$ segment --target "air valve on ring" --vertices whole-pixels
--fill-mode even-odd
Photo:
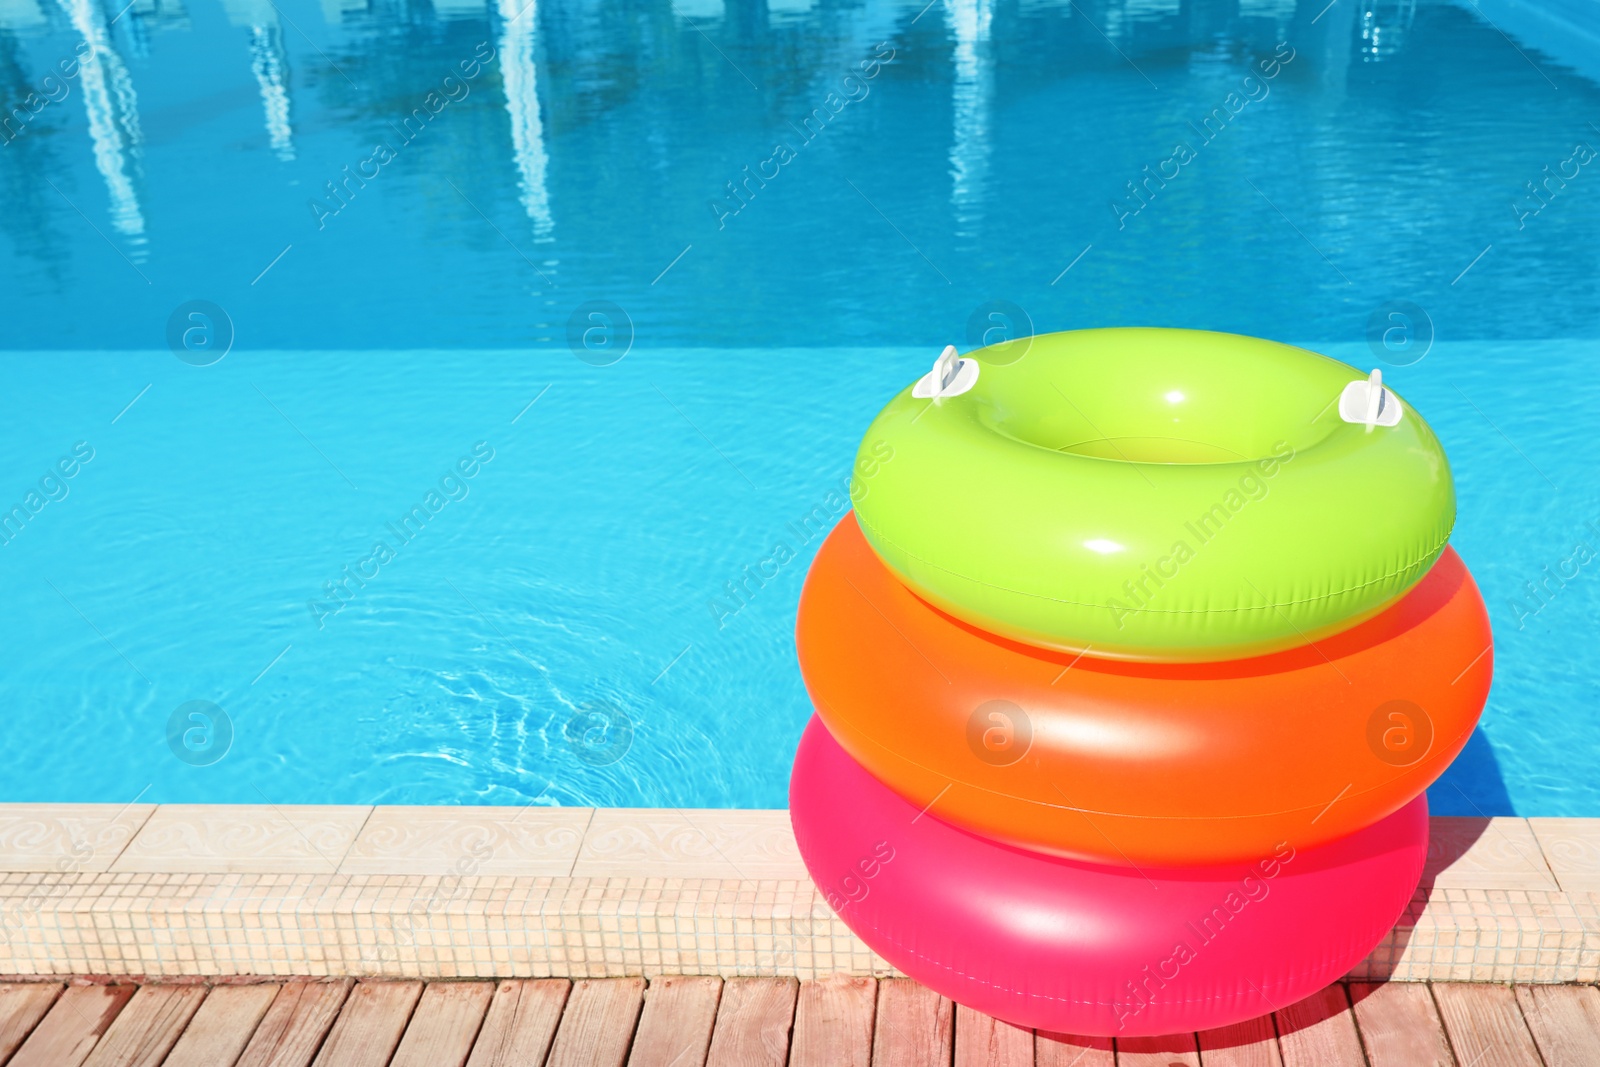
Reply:
[[[913,388],[913,398],[937,398],[959,395],[968,391],[976,384],[979,374],[979,366],[976,360],[960,357],[954,345],[946,347],[936,361],[932,370],[917,381]]]
[[[1364,424],[1369,432],[1376,426],[1393,427],[1401,421],[1403,410],[1402,404],[1395,395],[1382,385],[1381,369],[1374,368],[1368,380],[1349,382],[1341,393],[1338,406],[1341,419],[1349,423]]]

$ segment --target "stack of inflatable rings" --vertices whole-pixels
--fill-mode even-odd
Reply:
[[[854,473],[855,506],[821,546],[802,593],[796,630],[800,664],[818,713],[800,743],[790,789],[793,824],[809,872],[841,919],[890,964],[960,1003],[1022,1026],[1095,1036],[1159,1035],[1221,1026],[1279,1009],[1340,978],[1384,937],[1416,891],[1428,846],[1425,789],[1464,746],[1485,702],[1493,668],[1488,618],[1472,577],[1446,542],[1454,520],[1453,482],[1438,440],[1416,412],[1389,392],[1390,420],[1348,421],[1340,396],[1362,373],[1309,351],[1245,337],[1178,330],[1114,329],[1044,335],[976,351],[958,366],[894,397],[865,434]]]

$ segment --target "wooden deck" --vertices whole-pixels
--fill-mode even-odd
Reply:
[[[504,981],[292,981],[231,984],[0,983],[0,1064],[4,1067],[627,1067],[952,1067],[1597,1067],[1600,1063],[1600,991],[1591,985],[1341,984],[1275,1014],[1222,1030],[1158,1039],[1082,1039],[1020,1030],[954,1005],[910,980],[840,977],[801,984],[790,978],[683,977]]]

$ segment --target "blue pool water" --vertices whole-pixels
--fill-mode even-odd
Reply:
[[[793,611],[820,519],[833,520],[858,437],[876,409],[950,341],[966,348],[1007,331],[1137,323],[1227,329],[1306,344],[1367,369],[1376,364],[1432,423],[1451,454],[1460,501],[1455,543],[1481,583],[1497,633],[1497,677],[1480,734],[1432,794],[1436,812],[1600,815],[1599,567],[1578,544],[1600,546],[1597,251],[1600,247],[1600,47],[1559,5],[1158,2],[577,3],[353,0],[0,0],[0,232],[0,505],[38,507],[0,548],[4,800],[780,805],[807,704],[794,662]],[[734,595],[781,541],[797,558]]]

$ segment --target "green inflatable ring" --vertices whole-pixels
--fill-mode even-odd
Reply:
[[[1421,417],[1379,382],[1340,362],[1291,346],[1224,333],[1144,328],[1087,330],[1043,335],[977,350],[957,363],[951,348],[925,379],[896,396],[875,419],[861,444],[852,491],[862,529],[881,559],[914,591],[964,622],[1030,644],[1110,658],[1155,661],[1202,661],[1241,658],[1314,641],[1376,614],[1418,582],[1443,550],[1455,519],[1453,481],[1439,441]]]

